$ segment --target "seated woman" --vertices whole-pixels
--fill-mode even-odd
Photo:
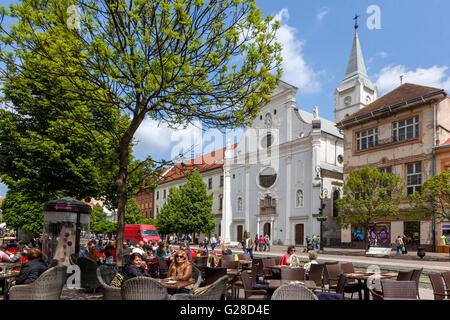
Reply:
[[[222,247],[222,255],[232,255],[232,251],[229,249],[228,244],[223,244]]]
[[[166,258],[167,256],[167,251],[165,246],[161,241],[158,245],[157,249],[155,253],[155,258]]]
[[[309,273],[311,267],[311,264],[318,264],[317,260],[317,253],[314,251],[310,250],[308,253],[308,255],[310,262],[306,263],[304,266],[304,267],[306,274],[310,274]]]
[[[286,265],[292,267],[296,267],[301,265],[299,257],[295,254],[296,251],[295,246],[291,245],[290,245],[287,250],[287,254],[285,254],[282,258],[279,263],[279,265]]]
[[[27,249],[26,254],[28,261],[23,263],[19,274],[14,282],[12,282],[13,285],[28,284],[32,283],[43,273],[48,269],[48,265],[42,258],[42,251],[36,248],[30,248],[32,249]]]
[[[167,280],[179,280],[184,281],[193,280],[192,275],[192,265],[188,260],[185,252],[181,250],[176,252],[174,262],[170,266],[168,271],[168,275]],[[179,293],[188,293],[192,292],[193,284],[192,284],[180,289]],[[172,289],[168,289],[169,294],[177,293],[177,291]]]
[[[148,268],[145,262],[145,261],[142,260],[142,256],[138,253],[133,253],[130,257],[129,263],[125,266],[123,274],[123,279],[122,283],[126,281],[135,277],[143,276],[147,277],[151,276],[148,273]]]

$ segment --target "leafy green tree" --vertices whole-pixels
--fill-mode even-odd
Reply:
[[[144,224],[153,225],[155,226],[157,222],[157,219],[146,218],[142,218],[138,223],[140,224]]]
[[[18,4],[10,4],[10,10],[0,10],[17,23],[8,27],[2,21],[0,29],[0,41],[3,45],[0,54],[0,67],[4,66],[2,76],[20,85],[25,79],[50,95],[91,106],[97,121],[105,125],[102,131],[114,145],[117,170],[113,170],[115,191],[108,195],[115,195],[118,215],[118,243],[123,240],[126,202],[133,190],[129,180],[141,181],[146,168],[153,171],[156,163],[150,158],[138,163],[130,161],[130,149],[135,133],[146,116],[175,127],[199,120],[206,126],[231,128],[250,123],[257,115],[261,106],[268,101],[281,74],[281,46],[275,42],[275,33],[280,24],[270,17],[262,18],[262,13],[253,0],[192,1],[182,0],[23,0]],[[31,70],[39,70],[49,80],[47,84],[29,75]],[[81,13],[78,29],[76,15],[67,8],[72,4],[77,5]],[[118,246],[118,265],[122,266],[122,247]],[[69,116],[71,120],[83,122],[86,117]],[[115,122],[109,121],[114,114],[118,115]],[[120,122],[124,115],[128,121]]]
[[[131,197],[127,202],[125,213],[125,224],[140,224],[140,221],[145,218],[144,217],[140,210],[139,205],[135,199]]]
[[[395,174],[382,172],[376,168],[371,169],[367,166],[359,171],[351,171],[345,180],[343,190],[344,194],[342,198],[337,200],[337,207],[339,211],[339,215],[336,220],[338,225],[342,228],[347,228],[350,226],[362,226],[364,236],[367,232],[369,223],[389,217],[395,217],[399,212],[398,206],[403,198],[404,181]],[[367,248],[367,237],[365,235],[364,239],[364,244]]]
[[[421,192],[416,192],[413,194],[409,195],[410,204],[414,211],[424,212],[427,216],[434,216],[438,218],[442,221],[449,220],[450,218],[450,170],[441,173],[425,181],[422,188]]]
[[[161,210],[157,218],[157,230],[165,235],[173,233],[181,234],[204,233],[208,233],[214,230],[215,226],[214,215],[212,212],[212,195],[207,194],[206,184],[203,181],[201,174],[196,170],[189,174],[187,182],[181,189],[175,187],[169,188],[168,202]]]

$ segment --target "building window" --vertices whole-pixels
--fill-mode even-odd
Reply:
[[[357,151],[368,149],[374,147],[378,145],[378,128],[373,128],[375,129],[371,129],[363,131],[357,133],[356,136]]]
[[[158,215],[159,213],[159,207],[156,207],[156,211]]]
[[[413,193],[417,191],[420,192],[422,187],[422,177],[421,162],[419,162],[415,163],[407,164],[407,195],[413,194]]]
[[[243,205],[242,198],[240,197],[238,197],[238,211],[242,211],[243,209]]]
[[[296,195],[296,206],[297,208],[302,207],[303,207],[303,191],[301,190],[297,190]]]
[[[271,146],[273,142],[273,138],[271,134],[269,133],[263,138],[262,142],[262,146],[263,148],[267,148]]]
[[[220,177],[220,187],[223,187],[224,181],[224,177],[222,174]]]
[[[163,199],[166,199],[166,189],[164,189],[163,192]]]
[[[156,194],[156,200],[159,200],[159,191],[157,191]]]
[[[212,178],[209,178],[208,181],[208,189],[212,189]]]
[[[275,182],[277,177],[277,173],[276,173],[275,169],[274,169],[270,167],[267,167],[263,169],[259,175],[259,182],[260,186],[264,188],[268,188],[272,186]]]
[[[392,167],[387,167],[383,168],[379,168],[380,172],[385,173],[392,173]]]
[[[223,206],[223,197],[221,196],[219,196],[219,210],[222,210]]]
[[[340,194],[339,190],[335,190],[333,193],[333,217],[337,217],[339,214],[339,209],[338,211],[336,200],[338,200],[340,198]]]
[[[419,116],[416,116],[416,117],[405,120],[400,120],[402,121],[395,122],[392,124],[393,130],[393,142],[402,141],[415,138],[418,138],[419,134]]]

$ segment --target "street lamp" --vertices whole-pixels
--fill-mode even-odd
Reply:
[[[314,186],[319,187],[320,187],[320,194],[318,197],[320,200],[319,214],[312,215],[316,217],[316,218],[320,223],[320,245],[319,250],[323,252],[324,248],[323,229],[323,222],[327,220],[327,217],[323,215],[323,209],[325,208],[326,204],[324,203],[324,199],[327,199],[328,195],[328,190],[324,189],[323,186],[323,179],[320,173],[321,169],[318,165],[316,168],[317,175],[314,179],[315,181]]]

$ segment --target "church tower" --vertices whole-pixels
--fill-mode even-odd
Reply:
[[[374,101],[377,97],[377,89],[368,77],[360,44],[357,30],[358,28],[357,20],[358,16],[355,16],[355,32],[350,56],[344,79],[335,91],[335,121],[336,123]]]

